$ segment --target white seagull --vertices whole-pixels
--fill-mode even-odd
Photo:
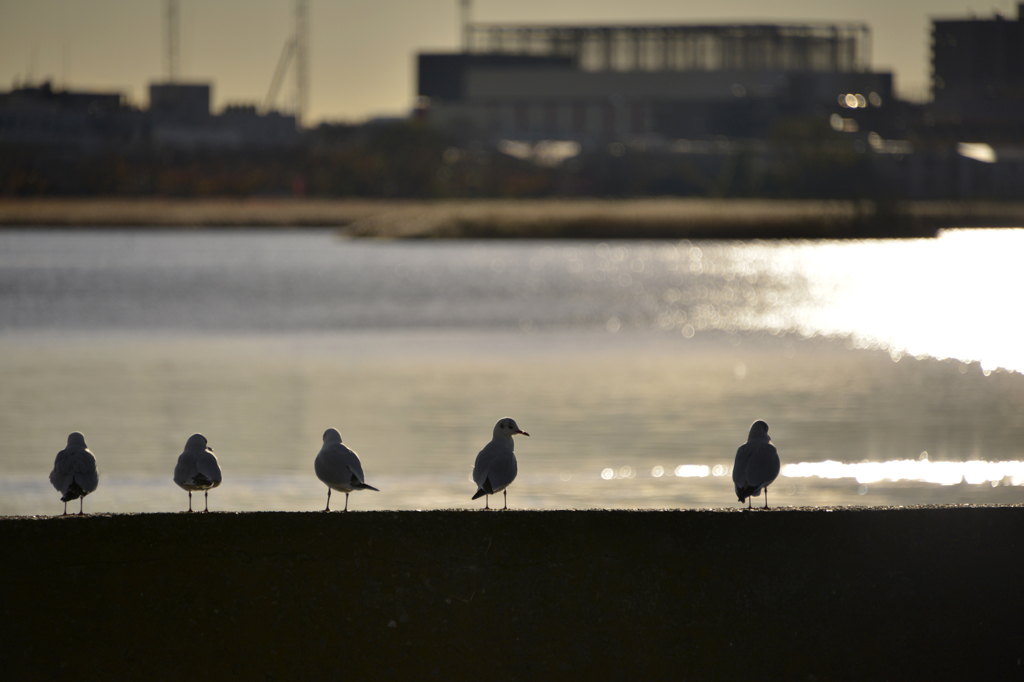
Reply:
[[[507,509],[507,488],[517,477],[517,462],[514,452],[513,434],[530,435],[519,428],[514,419],[505,417],[497,422],[493,431],[493,438],[477,455],[473,471],[473,479],[479,489],[471,499],[475,500],[482,496],[488,496],[485,500],[485,509],[489,509],[489,496],[504,491],[505,501],[505,509]]]
[[[780,472],[780,460],[776,449],[771,443],[766,422],[759,420],[753,423],[750,429],[747,443],[738,447],[732,475],[739,502],[748,501],[748,508],[751,508],[750,497],[760,495],[761,490],[765,490],[765,508],[768,508],[767,497],[767,488],[776,479]]]
[[[208,490],[219,486],[222,481],[222,473],[217,459],[204,436],[197,433],[188,438],[183,453],[179,456],[174,473],[174,482],[189,493],[189,512],[193,511],[191,505],[192,492],[203,490],[206,503],[204,511],[208,511]]]
[[[346,493],[345,510],[346,512],[349,493],[357,490],[366,490],[379,491],[375,487],[365,484],[363,471],[357,454],[342,443],[340,432],[333,428],[328,428],[323,435],[323,444],[314,462],[315,473],[320,480],[328,486],[328,494],[326,511],[330,511],[329,504],[332,489]]]
[[[64,504],[64,515],[67,515],[66,506],[68,501],[80,499],[80,516],[84,513],[82,509],[85,496],[95,491],[98,485],[98,475],[95,457],[87,447],[83,434],[76,431],[68,436],[66,448],[58,453],[55,460],[54,467],[49,476],[50,483],[62,494],[61,500]]]

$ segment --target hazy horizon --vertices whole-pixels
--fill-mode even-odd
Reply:
[[[472,8],[473,22],[595,24],[634,23],[849,22],[866,23],[871,29],[870,63],[875,71],[893,71],[896,92],[904,98],[921,99],[928,91],[930,23],[932,18],[991,17],[996,11],[1016,20],[1017,3],[1003,0],[980,8],[954,0],[908,0],[896,3],[881,0],[814,2],[810,0],[789,0],[765,4],[747,0],[723,0],[711,14],[701,7],[662,0],[637,0],[627,6],[610,0],[523,1],[512,5],[491,0],[474,0]],[[148,83],[166,79],[164,1],[132,2],[128,0],[0,0],[0,88],[51,81],[56,87],[121,91],[137,106],[148,106]],[[415,103],[415,55],[419,52],[458,49],[458,0],[354,0],[346,5],[310,0],[310,99],[307,123],[363,120],[377,116],[403,114]],[[283,47],[293,29],[293,0],[224,0],[202,4],[192,0],[180,0],[180,80],[188,82],[211,82],[214,111],[228,104],[258,104],[264,100]],[[284,104],[293,87],[287,78],[277,103]]]

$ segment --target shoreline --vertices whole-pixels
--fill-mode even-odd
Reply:
[[[833,508],[756,511],[615,511],[196,513],[0,519],[3,618],[0,625],[6,671],[12,679],[105,678],[177,679],[198,667],[210,678],[332,679],[340,676],[379,679],[471,679],[486,671],[505,679],[603,679],[638,674],[647,679],[736,679],[754,672],[770,679],[1006,679],[1020,674],[1024,650],[1024,586],[1019,579],[1024,505],[990,507]]]
[[[76,199],[68,198],[20,199],[0,198],[0,229],[25,228],[199,229],[204,228],[335,228],[352,237],[386,239],[517,238],[542,239],[821,239],[934,237],[940,229],[959,227],[1024,227],[1024,202],[902,202],[890,205],[850,201],[664,198],[600,200],[596,199],[537,199],[421,200],[319,199]]]

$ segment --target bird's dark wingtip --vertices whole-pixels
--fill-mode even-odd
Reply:
[[[477,491],[477,493],[471,498],[474,500],[478,499],[478,498],[487,494],[484,490],[481,489]]]
[[[752,486],[747,485],[742,489],[737,489],[736,493],[738,497],[738,501],[742,502],[746,501],[749,497],[754,496],[759,496],[760,492],[761,491]]]
[[[82,497],[86,494],[73,478],[68,490],[66,494],[61,499],[62,502],[67,502]]]

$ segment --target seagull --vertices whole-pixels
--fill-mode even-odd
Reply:
[[[476,500],[481,496],[488,496],[485,500],[485,509],[489,509],[489,496],[504,491],[505,507],[507,510],[507,488],[517,477],[517,462],[514,452],[513,435],[518,434],[529,436],[529,434],[521,430],[513,419],[506,417],[498,421],[494,427],[492,440],[478,453],[473,470],[473,480],[478,486],[478,490],[472,499]]]
[[[767,497],[767,487],[776,479],[780,472],[780,461],[776,449],[771,443],[766,422],[759,420],[753,423],[750,429],[747,443],[738,447],[732,474],[739,502],[748,501],[748,509],[751,508],[750,497],[760,495],[761,490],[765,490],[765,508],[768,508]]]
[[[79,515],[83,515],[84,497],[95,491],[98,485],[98,475],[95,457],[87,447],[83,434],[76,431],[68,436],[66,448],[58,453],[55,460],[54,467],[49,476],[50,483],[62,494],[61,500],[64,504],[64,515],[67,515],[66,507],[69,500],[80,499],[80,510]]]
[[[329,504],[332,489],[346,493],[345,510],[347,511],[348,497],[351,491],[362,490],[380,491],[378,489],[364,483],[364,476],[360,461],[356,453],[344,445],[339,430],[329,427],[323,434],[323,445],[315,459],[314,466],[317,477],[328,486],[328,494],[326,511],[330,511]]]
[[[174,473],[174,482],[189,493],[189,512],[193,512],[191,504],[192,492],[202,490],[206,504],[204,511],[208,512],[208,490],[215,487],[219,486],[222,481],[222,474],[217,459],[204,436],[197,433],[188,438],[183,453],[179,456]]]

